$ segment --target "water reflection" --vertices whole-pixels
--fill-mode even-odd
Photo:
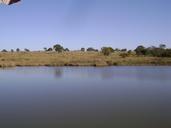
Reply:
[[[170,90],[171,92],[171,67],[107,67],[103,68],[87,67],[82,68],[80,67],[36,67],[30,68],[23,67],[25,68],[19,68],[4,70],[0,70],[0,127],[4,128],[8,127],[12,128],[27,127],[35,128],[39,127],[43,128],[50,127],[71,128],[69,127],[80,128],[107,128],[105,127],[132,128],[167,128],[171,127],[170,117],[171,119],[171,100],[170,102],[171,95]]]
[[[63,68],[54,68],[54,75],[56,78],[60,78],[63,77]]]

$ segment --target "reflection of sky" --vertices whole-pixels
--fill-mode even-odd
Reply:
[[[52,126],[59,127],[68,125],[69,126],[73,126],[73,124],[77,124],[78,128],[81,128],[87,125],[99,126],[98,128],[104,125],[104,127],[110,124],[110,126],[115,127],[121,126],[122,123],[127,126],[133,126],[140,127],[145,125],[148,128],[149,124],[155,128],[161,128],[161,126],[169,126],[171,113],[171,104],[170,100],[171,96],[171,87],[170,85],[171,67],[107,67],[103,68],[87,67],[35,67],[29,68],[0,69],[0,125],[12,127],[18,126],[19,123],[22,126],[39,126],[42,128],[45,126],[49,127]]]

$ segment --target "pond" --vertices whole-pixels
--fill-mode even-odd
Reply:
[[[3,128],[56,128],[112,128],[169,128],[171,127],[171,67],[156,67],[150,66],[148,67],[103,67],[99,68],[95,67],[21,67],[9,69],[0,69],[0,127]]]

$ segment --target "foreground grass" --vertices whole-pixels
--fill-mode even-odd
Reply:
[[[66,52],[62,53],[50,52],[22,52],[6,53],[2,53],[1,51],[0,56],[0,67],[4,68],[5,67],[27,66],[113,66],[111,65],[118,66],[134,66],[153,65],[171,65],[171,58],[167,58],[149,57],[139,57],[133,54],[128,57],[123,58],[118,54],[120,53],[114,53],[109,56],[104,56],[102,53],[98,52]]]

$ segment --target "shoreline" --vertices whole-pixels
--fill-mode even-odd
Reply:
[[[9,53],[11,52],[4,53],[0,52],[0,68],[21,67],[39,67],[43,66],[48,67],[98,67],[119,66],[171,66],[171,58],[165,57],[161,58],[161,57],[138,56],[134,54],[129,55],[128,57],[124,57],[120,56],[120,53],[114,53],[109,56],[104,56],[102,53],[98,52],[65,52],[61,53],[53,52],[19,52]]]

